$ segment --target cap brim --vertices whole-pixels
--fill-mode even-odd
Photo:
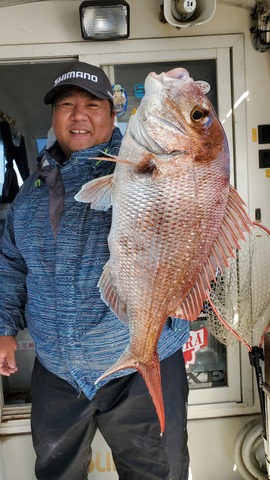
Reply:
[[[105,95],[100,92],[90,88],[87,88],[83,86],[75,85],[74,83],[70,82],[71,83],[67,82],[64,84],[62,84],[54,87],[50,90],[47,93],[44,98],[44,102],[46,105],[51,104],[53,103],[56,95],[62,90],[66,88],[71,87],[84,90],[90,93],[96,97],[102,99],[111,101],[113,104],[113,99],[108,96]]]

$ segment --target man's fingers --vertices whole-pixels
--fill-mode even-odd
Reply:
[[[7,362],[10,368],[18,369],[17,368],[16,363],[15,356],[14,354],[8,354],[7,357]]]
[[[3,357],[5,358],[0,358],[0,374],[7,376],[8,376],[13,373],[14,373],[18,370],[14,356],[12,359],[12,357],[8,359],[7,357]]]
[[[0,337],[0,374],[7,376],[8,376],[13,373],[15,373],[18,369],[16,363],[15,355],[15,351],[17,347],[17,343],[15,338],[10,336],[6,336],[8,337]]]
[[[13,355],[7,355],[7,364],[11,374],[12,373],[13,373],[17,371],[18,369],[16,363],[15,356]]]

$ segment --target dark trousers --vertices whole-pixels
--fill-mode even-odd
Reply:
[[[187,407],[188,387],[182,351],[180,350],[161,362],[161,370],[166,421],[165,434],[160,438],[160,427],[152,400],[141,376],[138,372],[111,381],[99,389],[91,402],[82,393],[78,398],[78,393],[70,384],[48,371],[36,360],[32,376],[32,416],[31,420],[33,443],[37,456],[35,473],[38,480],[86,480],[91,456],[91,443],[98,427],[111,449],[117,472],[120,480],[188,480],[189,457],[187,443]]]

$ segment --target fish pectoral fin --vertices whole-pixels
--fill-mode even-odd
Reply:
[[[106,157],[91,157],[91,160],[95,160],[99,162],[102,161],[106,161],[113,162],[117,163],[124,164],[134,167],[134,161],[116,156],[114,155],[106,154]]]
[[[90,203],[92,209],[100,210],[105,211],[109,209],[112,204],[113,178],[113,173],[90,181],[83,185],[80,191],[74,197],[76,201],[87,203]]]
[[[136,173],[142,174],[145,175],[151,175],[153,179],[154,178],[158,175],[159,172],[156,159],[156,156],[152,154],[148,154],[150,155],[146,155],[136,166],[135,169]]]
[[[101,276],[98,283],[98,287],[100,291],[101,298],[103,301],[123,323],[128,323],[127,315],[126,310],[126,305],[120,301],[118,294],[113,284],[110,269],[110,259],[105,265]]]
[[[236,249],[241,249],[239,241],[245,239],[244,233],[252,232],[253,224],[244,207],[244,203],[236,190],[231,185],[226,209],[221,227],[208,257],[203,265],[196,282],[184,301],[178,308],[174,316],[184,318],[191,321],[196,319],[200,314],[207,296],[208,291],[211,287],[211,282],[215,281],[217,269],[222,273],[223,268],[229,266],[228,262],[229,258],[234,258]]]
[[[157,414],[160,423],[161,433],[163,433],[165,428],[165,417],[161,381],[160,364],[157,352],[152,357],[149,362],[145,363],[139,360],[132,352],[128,346],[116,363],[111,366],[107,371],[96,380],[95,385],[112,374],[119,371],[131,368],[136,369],[142,376],[148,389],[153,401]]]
[[[154,158],[155,158],[152,154],[148,155],[139,162],[136,167],[136,171],[137,173],[146,174],[150,174],[152,175],[156,173],[157,169],[157,164]]]

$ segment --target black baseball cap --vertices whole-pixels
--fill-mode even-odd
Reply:
[[[69,64],[57,77],[54,81],[53,86],[47,93],[44,98],[44,103],[47,105],[53,103],[56,95],[59,91],[66,87],[78,87],[101,99],[109,99],[113,105],[114,101],[112,87],[107,76],[101,68],[84,62],[76,61],[76,62]]]

